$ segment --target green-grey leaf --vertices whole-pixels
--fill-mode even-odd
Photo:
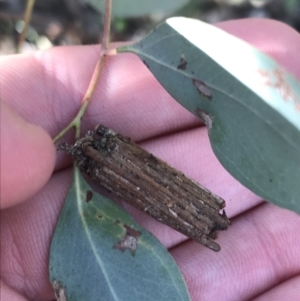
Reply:
[[[189,2],[191,0],[163,0],[165,1],[157,0],[114,0],[112,8],[112,15],[116,17],[137,17],[147,15],[154,13],[171,13],[178,10]],[[95,8],[99,13],[104,13],[105,9],[105,0],[88,0],[89,4]]]
[[[59,300],[75,301],[118,300],[152,300],[190,300],[185,283],[176,264],[168,252],[158,241],[154,236],[139,226],[128,213],[106,198],[95,193],[82,177],[76,167],[74,173],[74,181],[60,216],[51,245],[50,258],[50,278]]]
[[[177,17],[169,19],[155,29],[146,37],[138,43],[119,48],[119,52],[132,52],[137,54],[144,62],[159,81],[174,98],[192,113],[200,117],[208,125],[210,141],[214,152],[222,164],[233,176],[250,189],[267,200],[281,206],[300,213],[300,83],[273,60],[243,41],[213,26],[197,20]]]

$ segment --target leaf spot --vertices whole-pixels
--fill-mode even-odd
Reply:
[[[195,79],[193,79],[193,83],[195,86],[198,92],[204,97],[208,98],[210,101],[212,98],[212,94],[210,90],[207,85],[203,82],[199,80]]]
[[[264,70],[259,69],[257,70],[263,80],[263,85],[275,88],[279,93],[283,99],[286,102],[291,100],[294,104],[297,111],[300,111],[300,100],[293,91],[292,89],[286,81],[285,78],[286,76],[285,71],[279,68],[277,68],[269,72]]]
[[[141,235],[141,233],[125,224],[124,225],[125,230],[126,228],[126,232],[123,239],[119,241],[116,245],[113,246],[114,249],[117,249],[123,252],[127,249],[131,251],[132,253],[136,251],[137,247],[137,243],[138,239]]]
[[[89,189],[86,193],[86,199],[85,200],[87,203],[91,201],[93,197],[93,192],[90,190]]]
[[[59,281],[55,280],[54,280],[52,284],[53,290],[54,288],[55,296],[57,301],[67,301],[67,298],[66,298],[64,289],[62,285]]]
[[[185,70],[187,66],[187,62],[182,56],[179,63],[179,65],[177,67],[178,70]]]
[[[97,217],[98,219],[102,219],[103,216],[100,214],[98,214]]]
[[[196,113],[198,116],[203,122],[206,126],[209,131],[212,127],[212,120],[210,116],[204,112],[199,109],[196,109]]]

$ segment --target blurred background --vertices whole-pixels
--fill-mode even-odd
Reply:
[[[248,18],[269,18],[279,20],[288,24],[300,32],[300,0],[162,0],[113,0],[113,15],[111,37],[111,41],[122,41],[135,40],[144,36],[158,23],[171,16],[178,15],[196,18],[209,23],[214,23],[231,19]],[[25,42],[21,48],[21,52],[34,51],[38,49],[46,49],[58,45],[68,45],[91,44],[99,43],[101,36],[104,5],[104,0],[36,0]],[[19,37],[24,27],[23,19],[27,0],[0,0],[0,55],[16,53]]]

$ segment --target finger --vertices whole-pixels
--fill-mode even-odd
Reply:
[[[1,102],[1,167],[1,208],[5,208],[19,203],[29,198],[37,192],[49,179],[53,170],[55,161],[55,148],[48,134],[40,127],[27,123],[10,109],[7,104]]]
[[[2,96],[6,101],[10,100],[11,104],[24,118],[28,118],[38,124],[42,125],[53,137],[75,116],[87,87],[99,54],[99,46],[91,47],[75,47],[57,48],[27,56],[14,57],[10,59],[2,60],[3,77],[1,77]],[[92,127],[100,122],[125,135],[129,135],[135,140],[141,140],[198,124],[195,118],[172,99],[164,90],[138,58],[131,54],[122,54],[114,57],[109,57],[105,64],[101,78],[90,105],[84,118],[84,130]],[[292,49],[300,49],[300,37],[294,30],[280,23],[269,20],[254,20],[248,19],[225,23],[219,25],[229,32],[239,35],[252,43],[277,59],[280,58],[282,64],[293,71],[300,79],[298,52],[283,51],[278,45],[293,45]],[[20,101],[24,95],[28,96],[28,102]],[[18,89],[14,89],[16,81],[21,84]],[[26,79],[22,74],[27,74]]]
[[[223,248],[220,253],[214,253],[193,242],[186,242],[170,251],[179,265],[192,295],[192,300],[218,300],[220,296],[220,288],[222,288],[222,300],[249,300],[275,286],[280,282],[300,274],[300,264],[299,260],[300,244],[297,230],[300,226],[300,219],[298,215],[270,204],[264,204],[241,215],[232,221],[232,227],[218,238]]]
[[[99,55],[99,46],[92,46],[88,47],[56,48],[43,52],[39,52],[33,56],[18,57],[15,61],[11,60],[3,61],[1,66],[4,71],[2,78],[2,99],[11,99],[11,104],[21,115],[37,124],[41,124],[52,137],[56,136],[72,119],[76,115],[88,85]],[[165,132],[186,126],[190,123],[200,123],[194,116],[184,109],[169,96],[136,56],[132,54],[125,54],[112,57],[108,57],[105,64],[96,90],[84,118],[83,127],[83,132],[92,128],[100,122],[126,135],[130,135],[135,140],[141,140],[161,132]],[[28,99],[25,103],[18,100],[24,95],[25,91]],[[18,89],[13,89],[15,81],[23,83]],[[27,74],[26,78],[19,79],[19,74]]]
[[[1,212],[1,263],[0,267],[2,280],[9,285],[9,287],[23,295],[30,300],[50,300],[54,299],[53,290],[50,284],[48,272],[50,243],[53,235],[58,216],[68,192],[71,182],[71,168],[55,174],[42,189],[29,200],[18,205],[7,209]]]
[[[29,300],[19,294],[15,291],[14,291],[4,283],[1,280],[0,283],[0,291],[1,301],[27,301]]]
[[[299,301],[300,291],[300,275],[297,276],[292,278],[276,286],[265,293],[254,299],[251,301],[270,301],[268,300],[277,301],[287,300],[292,301]]]

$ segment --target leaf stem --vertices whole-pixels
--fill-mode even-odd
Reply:
[[[107,50],[109,45],[110,31],[111,20],[112,4],[112,0],[106,0],[105,14],[104,19],[103,33],[102,38],[102,43],[101,52],[107,53],[106,52]]]
[[[99,58],[93,73],[90,83],[81,103],[80,109],[75,118],[53,139],[54,144],[60,139],[73,127],[75,127],[75,137],[77,140],[80,136],[80,130],[81,120],[91,99],[95,89],[102,70],[103,64],[106,57],[109,44],[110,27],[111,17],[112,4],[112,0],[106,0],[106,6],[105,13],[104,26],[101,46]]]
[[[27,35],[28,29],[30,22],[34,5],[35,4],[35,0],[28,0],[26,6],[26,8],[24,16],[24,27],[20,35],[18,44],[17,49],[17,53],[20,53],[22,47],[25,39]]]

